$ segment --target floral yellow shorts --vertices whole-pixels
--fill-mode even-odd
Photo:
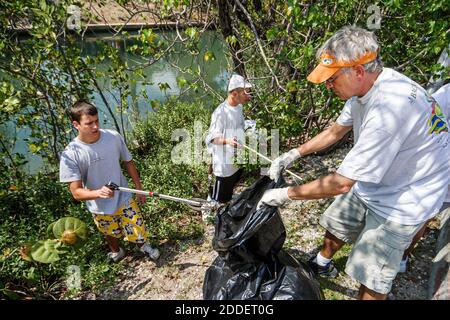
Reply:
[[[103,234],[117,238],[123,238],[127,241],[134,243],[144,243],[147,239],[148,235],[145,226],[144,220],[136,201],[130,200],[129,202],[110,215],[93,214],[94,221],[99,231]]]

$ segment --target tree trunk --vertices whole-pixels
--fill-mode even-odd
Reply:
[[[232,21],[230,15],[230,8],[227,0],[217,0],[218,12],[218,20],[221,31],[224,38],[225,39],[230,36],[234,35],[232,28]],[[240,43],[237,41],[234,43],[228,43],[231,53],[233,61],[234,66],[234,70],[239,74],[246,77],[245,66],[243,63],[242,54],[238,52],[240,51],[241,47]]]

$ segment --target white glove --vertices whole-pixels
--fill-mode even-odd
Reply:
[[[292,199],[289,198],[288,194],[288,190],[289,186],[284,188],[279,188],[267,190],[262,197],[257,206],[257,211],[263,205],[275,206],[277,207],[282,205],[292,200]]]
[[[272,180],[277,181],[280,175],[281,171],[290,167],[295,160],[301,157],[301,156],[297,148],[295,148],[285,153],[280,156],[273,161],[269,169],[269,175]]]

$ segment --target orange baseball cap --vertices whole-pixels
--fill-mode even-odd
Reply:
[[[358,59],[354,61],[347,62],[342,60],[336,60],[334,56],[326,53],[322,53],[320,60],[319,65],[308,75],[307,80],[314,83],[321,83],[327,80],[341,68],[347,67],[351,67],[357,65],[362,65],[374,60],[377,56],[377,52],[368,52],[362,56]]]

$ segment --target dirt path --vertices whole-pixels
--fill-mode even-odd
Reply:
[[[89,293],[82,296],[85,299],[201,299],[204,274],[217,255],[212,249],[211,242],[214,231],[213,225],[206,225],[203,239],[174,242],[169,242],[161,246],[162,254],[157,264],[138,256],[130,256],[123,262],[125,267],[116,284],[105,292],[98,294]],[[318,224],[319,216],[332,201],[331,199],[315,201],[296,201],[281,209],[282,216],[286,227],[287,236],[284,248],[295,257],[304,261],[316,253],[323,237],[324,231]],[[398,276],[394,283],[390,298],[399,300],[420,299],[426,299],[428,277],[438,232],[436,228],[438,224],[434,223],[424,239],[419,244],[413,252],[407,272]],[[337,267],[341,271],[337,278],[331,280],[319,279],[326,299],[356,299],[358,284],[343,272],[346,260],[351,247],[346,245],[335,257]],[[313,156],[302,159],[296,170],[306,180],[334,171],[342,160],[348,149],[342,149],[333,154],[321,157]]]

